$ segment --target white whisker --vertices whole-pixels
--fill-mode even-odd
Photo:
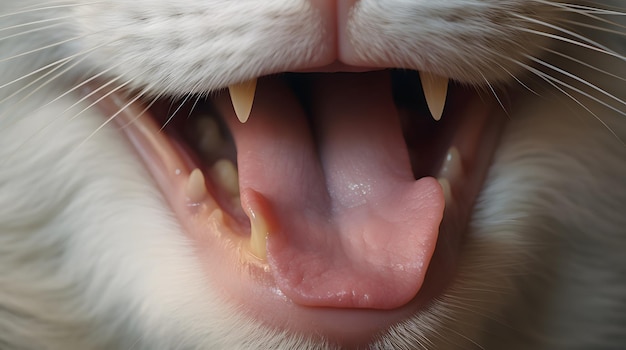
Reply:
[[[52,68],[56,66],[62,66],[67,62],[75,58],[76,54],[56,61],[46,65],[31,72],[21,76],[20,77],[1,85],[0,84],[0,89],[2,89],[19,82],[30,77],[47,70]],[[3,103],[6,99],[4,100],[0,100],[0,103]]]
[[[62,94],[35,109],[34,111],[35,113],[42,110],[66,96],[79,89],[89,85],[91,82],[95,81],[106,74],[110,71],[116,67],[112,67],[108,69],[92,76],[86,79],[79,84],[76,85]],[[44,131],[50,127],[50,126],[57,120],[53,119],[24,140],[23,144],[25,144]],[[96,93],[102,89],[97,89],[92,92],[67,108],[60,114],[64,114],[81,103],[91,96]],[[119,79],[114,79],[105,84],[107,86]],[[17,107],[22,101],[20,101],[13,106]],[[8,110],[7,113],[11,113]]]
[[[548,48],[545,48],[544,50],[551,53],[562,57],[586,67],[593,70],[611,77],[624,81],[626,81],[626,77],[615,74],[603,69],[585,62],[569,55],[564,54]]]
[[[4,88],[8,86],[16,83],[29,77],[51,68],[52,67],[59,64],[64,65],[67,61],[72,60],[81,56],[84,56],[75,62],[77,63],[72,65],[67,69],[62,72],[66,73],[72,68],[74,68],[84,61],[88,58],[90,54],[107,44],[104,44],[99,46],[91,48],[90,49],[75,53],[67,57],[58,60],[34,71],[30,73],[26,74],[3,85],[0,85],[0,89]],[[52,71],[48,72],[42,76],[15,92],[20,93],[26,88],[32,85],[51,73],[55,70],[61,68],[56,66]],[[0,101],[2,103],[9,99],[12,96],[16,93]],[[116,64],[115,67],[118,67],[122,64]],[[60,76],[58,74],[55,78]]]
[[[196,108],[199,102],[202,98],[202,96],[198,94],[192,106],[191,107],[190,111],[187,117],[187,119],[190,119],[193,112]]]
[[[97,93],[105,87],[120,79],[119,78],[115,78],[97,88],[64,110],[58,115],[61,115],[67,112]],[[39,129],[24,140],[22,144],[18,146],[18,150],[20,148],[35,137],[50,127],[57,119],[53,119]],[[60,99],[64,96],[69,94],[72,91],[70,90],[59,96],[58,97],[35,110],[36,111],[43,110],[47,106]],[[70,120],[72,120],[76,118],[87,110],[95,105],[97,103],[94,103],[89,106],[73,116]],[[76,90],[81,86],[89,84],[85,82],[74,88],[71,90]],[[93,77],[93,80],[97,79],[98,75],[104,74],[103,72]]]
[[[621,60],[626,61],[626,57],[618,53],[612,52],[581,42],[565,37],[549,33],[539,31],[531,29],[519,27],[518,30],[547,37],[555,40],[564,42],[576,45],[587,49],[605,54],[617,58]]]
[[[182,108],[186,103],[191,96],[191,94],[187,94],[183,100],[179,104],[177,108],[170,114],[165,122],[161,127],[161,131],[166,127],[177,114]]]
[[[571,12],[585,15],[587,14],[610,15],[625,15],[624,11],[612,10],[608,9],[610,8],[597,7],[589,5],[585,5],[573,3],[559,2],[548,0],[531,0],[534,2],[557,8],[563,10],[567,12]]]
[[[199,102],[202,98],[202,95],[198,94],[196,97],[194,102],[193,103],[187,116],[187,119],[191,118],[191,116],[196,108]],[[191,90],[191,91],[195,91],[198,89],[200,84],[198,82]],[[190,92],[190,96],[191,98],[191,94]]]
[[[48,70],[47,72],[31,82],[17,90],[0,101],[0,104],[6,103],[9,100],[20,94],[33,85],[44,79],[55,72],[60,69],[73,60],[71,56],[70,58],[65,58],[43,68],[37,70],[21,77],[1,86],[0,88],[4,88],[13,84],[21,80],[38,73],[42,71]]]
[[[525,89],[533,94],[537,96],[539,96],[539,94],[522,81],[514,74],[509,70],[503,66],[499,64],[497,65],[503,70],[513,79],[520,85]]]
[[[110,85],[121,79],[121,77],[116,77],[103,84],[102,84],[92,91],[84,96],[66,109],[64,112],[66,112],[82,103],[87,100],[95,96],[100,92],[104,90]],[[129,80],[110,90],[105,93],[105,95],[97,99],[72,117],[69,119],[72,120],[78,118],[81,114],[90,109],[96,105],[107,97],[120,90],[126,87],[131,81]]]
[[[594,96],[560,80],[553,77],[548,74],[521,62],[515,62],[539,77],[561,92],[593,116],[597,120],[618,140],[626,147],[626,144],[612,128],[587,106],[572,95],[559,86],[560,85],[584,96],[616,112],[621,115],[626,116],[626,112],[621,111]]]
[[[94,75],[84,80],[70,89],[66,91],[62,94],[56,97],[44,105],[35,110],[36,111],[40,110],[70,94],[83,87],[87,86],[98,79],[111,71],[117,67],[116,65]],[[73,104],[68,110],[76,106]]]
[[[67,73],[74,68],[82,63],[87,57],[82,57],[81,59],[77,60],[71,65],[42,83],[39,85],[20,100],[18,103],[20,103],[24,101],[36,93],[55,80],[59,78]],[[39,78],[30,84],[26,85],[25,88],[37,81],[47,76],[48,74],[54,72],[52,71],[43,75]],[[20,91],[24,89],[24,88],[17,90]]]
[[[563,20],[563,22],[575,25],[579,27],[582,27],[604,32],[621,36],[626,36],[626,32],[622,30],[617,30],[604,27],[601,26],[588,24],[579,22],[580,21],[567,20]],[[616,26],[620,28],[625,29],[626,27],[621,25],[613,24]]]
[[[96,48],[92,48],[92,49],[77,53],[56,61],[7,83],[0,86],[0,90],[20,81],[49,69],[50,70],[36,79],[10,94],[0,101],[0,104],[5,103],[9,100],[20,94],[30,87],[37,83],[64,66],[71,61],[76,59],[77,57],[84,56],[71,65],[42,84],[40,85],[19,101],[18,103],[23,102],[31,95],[52,81],[67,73],[72,69],[76,67],[86,59]]]
[[[607,97],[621,104],[626,106],[626,102],[591,83],[581,78],[576,75],[564,70],[549,63],[531,56],[527,55],[526,54],[526,58],[541,65],[575,80],[585,85]],[[615,111],[620,112],[618,109],[614,109]]]
[[[49,106],[79,89],[89,85],[94,81],[108,73],[116,67],[112,67],[108,69],[85,79],[80,83],[69,89],[63,93],[53,99],[42,105],[37,107],[34,111],[35,113],[45,109]],[[15,108],[27,100],[24,98],[14,104]],[[48,127],[46,126],[32,135],[35,136]],[[64,113],[76,106],[76,103],[62,112]],[[8,110],[5,114],[10,113]],[[27,95],[30,96],[31,94]]]
[[[554,6],[560,6],[568,9],[569,10],[574,9],[581,10],[581,12],[577,12],[575,13],[588,14],[608,15],[613,16],[625,16],[626,12],[614,10],[611,10],[607,8],[602,8],[576,4],[570,3],[556,3],[549,1],[544,1],[544,3],[550,4]]]
[[[0,14],[0,18],[10,17],[14,17],[19,15],[32,13],[35,12],[45,11],[58,9],[71,8],[81,6],[83,6],[100,3],[103,1],[96,1],[85,3],[78,3],[80,4],[72,3],[68,3],[67,0],[62,0],[60,1],[54,1],[60,3],[59,5],[44,6],[34,7],[25,7],[18,11]],[[52,4],[53,2],[48,1]]]
[[[82,35],[63,40],[50,44],[34,49],[24,52],[11,56],[0,59],[0,63],[12,60],[29,55],[43,51],[60,46],[64,44],[84,38],[86,36]]]
[[[540,2],[561,8],[568,12],[574,13],[584,17],[612,27],[622,28],[626,28],[626,25],[604,18],[606,16],[622,16],[626,15],[626,12],[606,9],[574,4],[562,3],[557,3],[541,1]],[[579,20],[561,19],[561,22],[567,23],[578,27],[587,28],[608,33],[610,33],[622,36],[626,35],[626,32],[584,22]]]
[[[71,16],[66,16],[62,17],[59,17],[50,19],[46,19],[35,21],[21,23],[14,25],[0,28],[0,32],[5,31],[17,29],[21,28],[38,24],[42,24],[52,22],[59,22],[57,21],[68,19],[73,17]]]
[[[128,102],[116,112],[108,118],[97,128],[80,143],[77,147],[78,149],[84,144],[89,141],[92,137],[109,124],[120,114],[133,104],[140,100],[143,94],[139,93]],[[119,86],[108,92],[87,108],[91,107],[120,90],[130,83],[130,81],[128,81],[123,84]],[[149,109],[146,107],[142,113]],[[82,113],[86,110],[84,110],[79,113]]]
[[[461,338],[469,342],[478,349],[485,350],[485,348],[474,340],[465,335],[461,333],[457,330],[443,323],[441,325],[442,328],[447,329],[448,332],[458,335]],[[452,319],[453,323],[453,324],[458,322],[460,321],[456,319]],[[445,317],[448,315],[442,315],[441,316]]]
[[[483,74],[483,79],[485,82],[492,95],[494,96],[497,102],[507,116],[510,118],[510,115],[500,98],[496,92],[493,86]]]
[[[620,58],[626,61],[625,57],[615,52],[609,48],[603,45],[584,36],[559,26],[543,21],[538,20],[522,15],[513,14],[514,16],[525,20],[529,22],[543,26],[557,31],[563,33],[567,34],[581,41],[577,43],[584,47],[592,47],[597,49],[601,49],[601,51],[615,56]],[[566,37],[555,36],[558,38],[567,39]],[[543,33],[547,36],[551,33]],[[533,31],[535,30],[528,29],[528,31]]]
[[[55,23],[45,26],[39,27],[32,29],[5,36],[6,37],[0,37],[0,41],[2,41],[21,36],[51,29],[59,26],[63,24],[61,23]]]
[[[128,125],[134,122],[139,118],[145,114],[162,96],[157,96],[153,98],[152,98],[150,102],[135,116],[125,124],[121,126],[124,128],[129,126]],[[145,96],[145,94],[153,87],[149,86],[151,87],[147,87],[138,93],[139,96]]]

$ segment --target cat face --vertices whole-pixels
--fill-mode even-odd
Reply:
[[[626,325],[622,277],[626,264],[622,253],[625,200],[624,39],[619,22],[624,10],[620,2],[506,1],[271,1],[122,0],[84,1],[0,0],[0,161],[0,343],[12,348],[92,349],[395,348],[522,348],[622,345],[623,331],[590,319],[608,319]]]

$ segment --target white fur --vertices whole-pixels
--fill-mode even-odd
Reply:
[[[0,349],[210,349],[325,348],[321,344],[262,326],[242,316],[235,307],[218,302],[214,287],[204,279],[178,223],[127,142],[111,124],[99,129],[105,118],[79,102],[76,91],[55,99],[89,76],[106,70],[104,81],[118,77],[113,86],[128,82],[134,88],[177,95],[192,91],[206,91],[315,58],[310,49],[322,41],[317,14],[305,0],[238,1],[172,0],[102,0],[98,1],[0,0],[0,28],[49,19],[41,24],[2,30],[0,36]],[[553,11],[563,2],[541,1],[362,1],[353,16],[354,45],[363,45],[363,37],[377,44],[368,58],[418,69],[426,67],[460,80],[474,82],[507,80],[513,71],[537,92],[537,96],[521,86],[513,88],[516,102],[507,108],[510,120],[474,213],[459,274],[451,290],[426,311],[390,331],[374,348],[435,349],[618,349],[626,348],[626,145],[624,36],[590,30],[583,35],[621,53],[612,55],[528,34],[518,14],[563,26],[566,14],[600,27],[609,25],[569,11]],[[521,66],[531,62],[525,55],[539,56],[614,95],[616,100],[577,80],[553,72],[536,62],[530,71]],[[544,57],[546,45],[618,76],[613,78],[551,53]],[[624,4],[606,0],[579,4],[617,10],[624,18]],[[38,69],[76,53],[77,57],[55,71]],[[537,75],[548,74],[579,88],[591,98]],[[527,29],[563,34],[527,21]],[[12,36],[43,25],[55,25],[52,29]],[[463,19],[458,26],[444,21],[449,16]],[[389,37],[379,36],[381,23],[386,23]],[[580,104],[551,85],[550,81],[574,96]],[[13,55],[41,48],[46,48],[11,60]],[[436,48],[425,54],[420,47]]]
[[[555,6],[559,1],[550,2],[509,0],[491,1],[470,1],[466,0],[438,1],[376,0],[364,0],[356,3],[353,13],[354,20],[348,28],[353,37],[354,48],[360,55],[370,60],[383,63],[388,66],[426,70],[464,82],[483,84],[487,81],[510,79],[510,75],[522,68],[514,62],[527,60],[522,55],[539,51],[546,40],[528,32],[534,30],[548,30],[534,21],[556,21],[568,14]]]

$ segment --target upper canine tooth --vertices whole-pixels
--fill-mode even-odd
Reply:
[[[257,78],[241,83],[229,86],[229,91],[234,110],[237,116],[241,123],[245,123],[248,119],[250,115],[255,95],[257,84]]]
[[[446,101],[449,79],[427,72],[423,72],[419,72],[426,101],[432,116],[437,121],[441,119]]]

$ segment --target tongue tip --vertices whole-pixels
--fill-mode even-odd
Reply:
[[[345,261],[340,261],[343,267],[334,266],[337,261],[331,262],[327,261],[321,256],[310,255],[290,258],[282,256],[275,260],[276,255],[270,255],[269,262],[276,283],[281,292],[297,305],[312,307],[319,307],[353,309],[368,309],[389,310],[399,308],[412,300],[421,288],[425,273],[424,264],[420,263],[409,266],[397,266],[393,268],[388,267],[373,271],[374,267],[368,266],[361,271]],[[290,260],[289,264],[283,263]]]
[[[277,288],[295,304],[308,307],[391,310],[401,307],[413,300],[421,288],[435,248],[444,207],[443,190],[435,178],[425,178],[400,186],[390,193],[392,205],[383,205],[386,209],[381,211],[359,208],[357,224],[350,219],[347,226],[323,225],[322,221],[311,222],[305,218],[289,211],[279,210],[276,203],[253,189],[244,189],[241,194],[243,207],[249,207],[262,217],[267,234],[263,236],[264,257]]]
[[[325,274],[318,276],[309,276],[305,275],[297,278],[292,278],[283,271],[278,274],[276,281],[281,291],[296,304],[309,307],[341,308],[348,309],[368,309],[389,310],[399,308],[413,299],[420,289],[423,281],[424,273],[416,269],[410,272],[404,271],[396,275],[387,272],[379,271],[376,277],[369,273],[350,271],[327,271],[329,276]]]
[[[424,178],[397,190],[404,196],[392,196],[398,208],[391,207],[387,212],[369,213],[366,220],[356,227],[351,226],[338,232],[334,230],[319,234],[320,226],[312,230],[311,225],[291,225],[291,233],[283,227],[271,233],[268,237],[267,245],[270,270],[279,289],[296,304],[311,307],[348,308],[389,310],[401,307],[412,300],[421,289],[434,249],[443,212],[443,196],[441,188],[435,179]]]

